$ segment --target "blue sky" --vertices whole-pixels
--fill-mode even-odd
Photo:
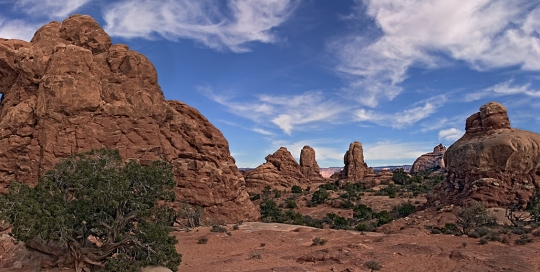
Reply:
[[[320,167],[343,166],[343,155],[352,141],[363,143],[365,159],[369,166],[411,164],[419,155],[430,151],[439,143],[449,146],[463,134],[466,118],[486,102],[497,101],[506,106],[513,127],[540,133],[540,0],[424,0],[373,0],[369,1],[299,0],[146,0],[116,1],[92,0],[32,0],[12,1],[0,0],[0,37],[29,40],[40,26],[53,20],[61,21],[71,14],[88,14],[95,18],[111,36],[114,43],[128,44],[130,48],[146,55],[154,64],[158,72],[160,85],[167,99],[180,100],[196,108],[220,129],[229,142],[231,152],[240,167],[255,167],[264,162],[265,156],[285,145],[297,159],[304,144],[314,147]]]

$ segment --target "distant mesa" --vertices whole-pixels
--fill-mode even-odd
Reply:
[[[432,152],[427,153],[422,155],[416,159],[411,168],[409,173],[416,173],[424,171],[434,170],[441,171],[445,169],[445,165],[444,162],[443,157],[446,151],[446,147],[440,143],[439,145],[435,146]]]
[[[33,185],[38,181],[38,177],[62,158],[94,148],[118,148],[124,160],[133,159],[145,165],[153,160],[165,159],[174,166],[177,200],[204,207],[210,217],[227,222],[236,222],[240,220],[257,220],[260,216],[255,206],[249,199],[243,178],[230,154],[228,143],[219,130],[195,109],[181,102],[165,100],[159,85],[155,68],[146,57],[121,44],[112,44],[110,37],[91,16],[75,15],[61,22],[52,22],[40,28],[30,42],[0,39],[0,91],[3,95],[0,106],[0,190],[4,193],[11,182],[16,180]]]
[[[492,101],[480,107],[480,111],[471,115],[466,121],[466,133],[457,141],[448,148],[444,156],[444,161],[447,171],[447,177],[445,181],[433,190],[428,196],[428,203],[437,206],[445,204],[461,204],[466,201],[475,200],[483,202],[489,207],[508,207],[513,204],[524,208],[540,185],[540,135],[532,132],[511,128],[506,108],[500,104]]]

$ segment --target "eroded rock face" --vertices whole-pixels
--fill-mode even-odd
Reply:
[[[369,174],[373,174],[373,169],[368,167],[364,160],[362,143],[356,141],[351,143],[348,150],[344,156],[344,167],[342,171],[331,176],[331,179],[345,179],[352,182],[360,181]]]
[[[446,181],[434,189],[428,197],[429,203],[434,205],[450,203],[459,204],[469,200],[476,200],[484,202],[488,207],[507,207],[513,204],[517,204],[523,207],[528,203],[535,190],[540,187],[540,135],[532,132],[511,128],[506,109],[500,104],[493,101],[482,106],[479,112],[474,114],[467,118],[465,135],[448,148],[444,156],[447,173]]]
[[[308,179],[303,175],[300,169],[300,166],[289,151],[284,147],[282,147],[273,154],[266,156],[266,162],[262,164],[253,170],[246,173],[245,178],[247,188],[251,192],[260,192],[264,187],[269,186],[272,188],[279,189],[289,188],[295,185],[304,186],[310,183]]]
[[[300,169],[302,174],[308,179],[313,182],[313,181],[320,182],[326,179],[321,175],[320,168],[316,160],[315,151],[312,147],[308,146],[304,146],[301,151],[300,156]]]
[[[411,168],[410,173],[415,173],[423,171],[435,169],[436,170],[444,169],[445,167],[443,156],[446,151],[446,147],[440,143],[439,145],[434,147],[433,152],[427,153],[422,155],[416,159]]]
[[[3,95],[0,107],[0,189],[4,192],[11,182],[15,180],[34,185],[44,171],[51,168],[63,157],[95,148],[118,148],[124,159],[135,159],[144,164],[156,159],[165,159],[173,165],[177,184],[176,190],[178,201],[184,201],[204,207],[209,215],[216,219],[231,222],[239,220],[254,220],[260,217],[255,207],[249,200],[244,181],[230,154],[228,143],[219,130],[195,109],[179,101],[166,101],[158,84],[155,68],[146,57],[120,44],[112,45],[110,38],[90,16],[74,15],[61,23],[53,22],[41,27],[30,42],[15,40],[0,40],[0,91]]]

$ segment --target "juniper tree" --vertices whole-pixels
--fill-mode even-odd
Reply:
[[[0,217],[12,224],[11,235],[31,248],[57,256],[59,260],[67,260],[74,265],[77,272],[103,268],[109,271],[135,271],[142,266],[153,265],[163,265],[176,272],[182,256],[175,251],[177,240],[169,234],[176,213],[165,204],[174,200],[175,196],[173,190],[175,183],[171,165],[162,161],[156,161],[148,166],[143,166],[133,161],[124,163],[118,151],[101,149],[72,156],[62,161],[42,176],[36,186],[32,188],[25,184],[15,182],[10,186],[8,195],[0,196]]]

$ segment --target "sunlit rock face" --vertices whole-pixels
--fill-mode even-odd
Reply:
[[[4,193],[11,182],[16,180],[33,185],[44,172],[64,157],[95,148],[118,148],[124,160],[133,159],[145,164],[153,160],[164,159],[172,164],[177,183],[176,192],[178,201],[184,201],[204,207],[210,217],[229,222],[259,219],[259,213],[250,200],[245,187],[245,182],[230,154],[228,143],[219,130],[195,109],[181,102],[165,100],[159,85],[155,68],[146,57],[121,44],[113,45],[109,36],[90,16],[75,15],[61,22],[52,22],[40,28],[30,42],[0,39],[0,91],[3,95],[0,107],[0,188]]]
[[[480,111],[470,116],[466,121],[466,133],[456,142],[448,148],[444,156],[444,160],[448,174],[445,182],[433,190],[429,197],[429,203],[437,205],[447,203],[459,204],[469,200],[478,200],[483,202],[488,206],[507,207],[514,204],[524,207],[529,201],[535,190],[540,187],[540,135],[532,132],[511,128],[507,112],[504,106],[495,102],[491,102],[480,107]]]

